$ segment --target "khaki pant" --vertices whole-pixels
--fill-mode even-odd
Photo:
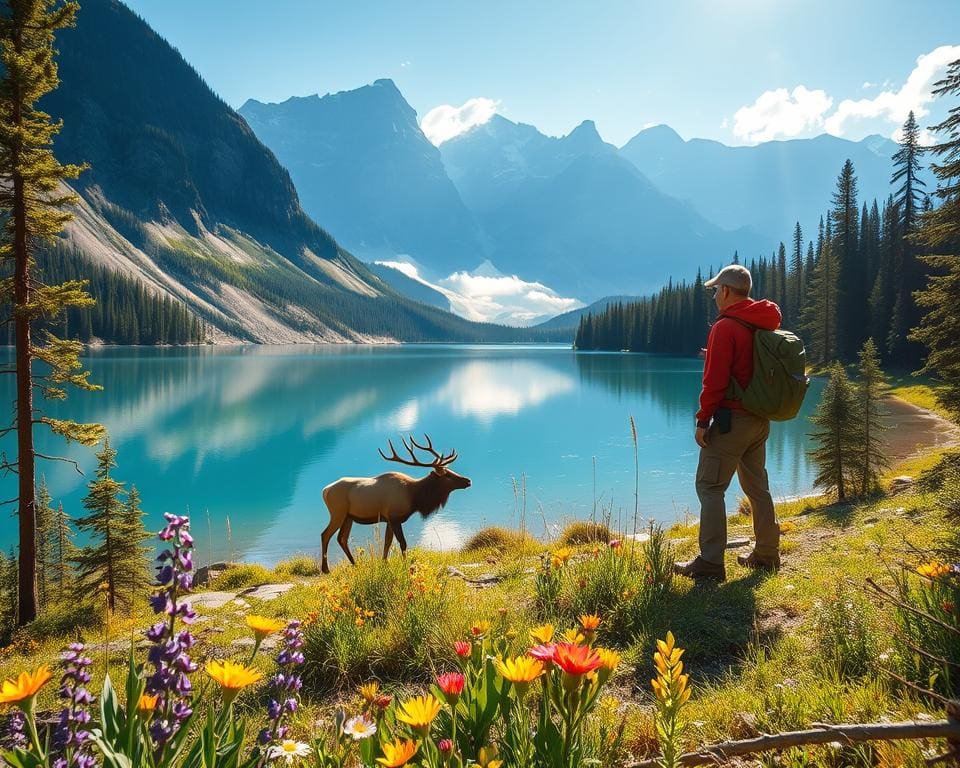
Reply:
[[[771,559],[778,554],[780,534],[770,493],[765,465],[765,447],[769,432],[769,421],[744,411],[733,410],[731,429],[727,434],[720,434],[715,424],[709,431],[708,447],[701,449],[696,478],[696,490],[701,503],[700,531],[699,538],[701,557],[708,562],[722,566],[727,540],[727,523],[724,494],[735,472],[751,505],[757,556]]]

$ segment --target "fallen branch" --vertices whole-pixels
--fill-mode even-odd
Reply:
[[[952,741],[960,740],[960,722],[951,719],[930,722],[910,721],[901,723],[849,724],[832,725],[820,724],[814,729],[770,735],[766,734],[755,738],[739,741],[729,741],[703,748],[699,751],[681,755],[678,760],[680,765],[689,766],[712,764],[722,764],[733,757],[806,745],[824,744],[834,742],[849,743],[934,738],[946,738]],[[629,768],[658,768],[658,758],[630,764]]]

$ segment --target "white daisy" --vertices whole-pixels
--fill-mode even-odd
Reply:
[[[281,742],[281,744],[270,748],[268,755],[270,760],[275,760],[279,758],[284,758],[289,765],[296,758],[308,756],[312,751],[311,747],[306,743],[293,741],[288,739]]]
[[[376,724],[371,720],[362,715],[358,715],[346,721],[343,728],[345,734],[351,735],[353,739],[359,741],[367,738],[373,735],[377,730]]]

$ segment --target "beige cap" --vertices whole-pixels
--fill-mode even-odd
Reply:
[[[732,264],[721,269],[719,273],[704,283],[705,288],[712,288],[718,286],[727,286],[744,295],[749,295],[752,287],[752,278],[748,269],[741,265],[737,264]]]

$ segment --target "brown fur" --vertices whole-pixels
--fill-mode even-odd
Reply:
[[[330,538],[339,531],[337,539],[350,562],[355,563],[348,545],[348,539],[353,523],[370,524],[387,523],[384,551],[385,559],[395,535],[403,553],[407,550],[401,527],[416,511],[426,517],[445,506],[452,491],[470,486],[470,480],[445,467],[439,467],[419,479],[397,472],[384,473],[372,478],[341,478],[323,489],[323,498],[330,514],[330,522],[322,534],[322,571],[328,574],[327,551]]]

